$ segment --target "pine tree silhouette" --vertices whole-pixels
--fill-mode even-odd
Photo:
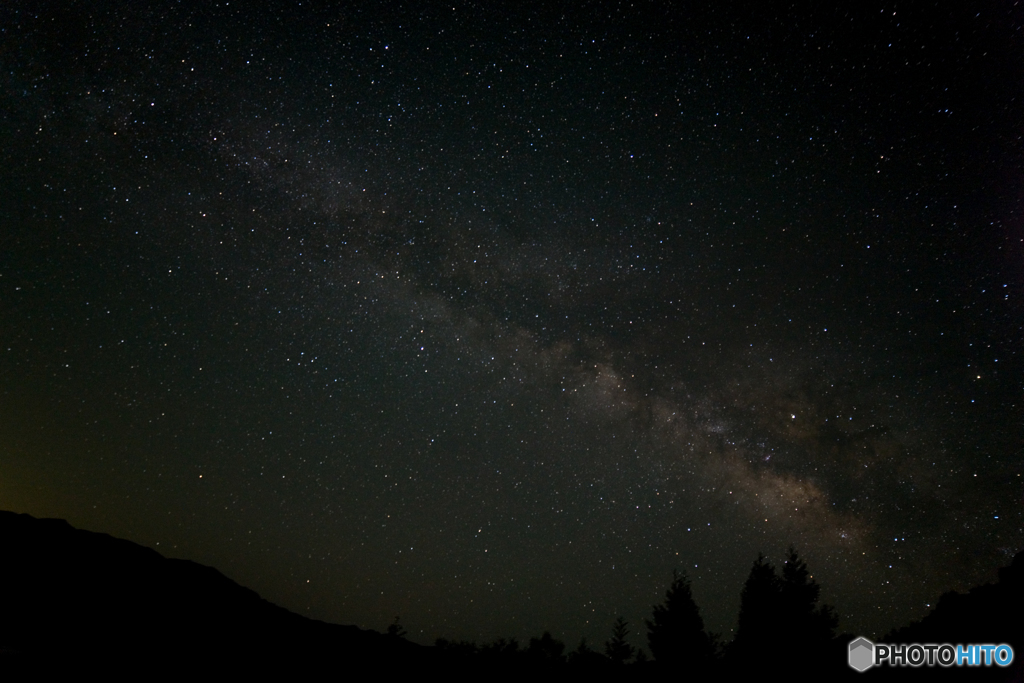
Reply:
[[[568,664],[578,670],[583,670],[591,672],[598,672],[606,670],[609,662],[605,656],[589,647],[586,642],[586,638],[582,638],[577,648],[568,654]]]
[[[653,657],[660,668],[675,671],[703,672],[711,663],[714,656],[714,639],[705,632],[703,619],[693,598],[690,584],[685,574],[674,573],[674,578],[667,592],[664,604],[653,607],[652,620],[645,621],[648,631],[648,643]]]
[[[748,670],[757,669],[773,659],[780,650],[802,652],[799,668],[813,669],[816,655],[823,655],[834,636],[838,620],[832,608],[826,605],[818,606],[820,588],[794,549],[790,547],[780,578],[773,566],[759,553],[741,593],[741,603],[736,637],[727,649],[727,659],[733,669]]]
[[[566,659],[563,655],[565,647],[563,642],[553,638],[549,632],[545,631],[540,638],[532,637],[526,650],[525,657],[534,667],[549,667],[564,664]]]
[[[605,643],[605,655],[614,663],[620,665],[624,664],[634,656],[635,648],[628,643],[626,639],[629,633],[625,619],[622,616],[618,617],[613,626],[612,638]]]
[[[407,633],[400,623],[400,617],[396,616],[393,623],[389,625],[386,632],[388,636],[395,638],[404,638],[407,634]]]
[[[737,631],[735,638],[729,648],[729,660],[756,667],[762,658],[770,653],[774,640],[783,635],[779,631],[779,618],[781,603],[781,584],[774,567],[764,558],[763,554],[759,554],[742,589]]]
[[[783,621],[784,632],[796,642],[809,647],[818,646],[829,641],[834,637],[838,619],[831,607],[827,605],[818,606],[820,587],[811,576],[806,564],[798,556],[795,550],[791,545],[782,572],[782,578],[780,588],[780,597],[783,610],[780,615]]]

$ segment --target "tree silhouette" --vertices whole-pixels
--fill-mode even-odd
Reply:
[[[770,653],[775,639],[782,635],[777,631],[781,602],[780,598],[781,590],[780,581],[773,566],[764,558],[763,554],[759,554],[742,589],[737,633],[729,649],[729,659],[733,661],[756,666],[760,658]]]
[[[818,606],[820,587],[810,574],[806,564],[798,556],[795,550],[791,545],[782,572],[782,578],[780,588],[780,597],[783,610],[780,614],[782,618],[784,631],[789,637],[803,645],[811,647],[822,645],[834,637],[838,619],[833,609],[827,605]]]
[[[479,649],[480,662],[487,668],[506,671],[518,668],[523,657],[523,652],[520,648],[518,641],[514,638],[508,639],[500,638],[491,643],[482,645]]]
[[[407,634],[407,633],[400,623],[400,617],[396,616],[393,623],[389,625],[386,632],[388,636],[395,638],[404,638]]]
[[[576,669],[596,672],[605,670],[608,664],[608,659],[603,655],[588,646],[585,638],[582,638],[577,648],[568,654],[568,664]]]
[[[456,658],[463,659],[470,659],[478,654],[479,650],[475,642],[462,640],[463,641],[450,641],[444,638],[437,638],[435,641],[435,648],[439,651],[443,651]]]
[[[648,643],[655,661],[659,666],[672,670],[681,670],[685,667],[688,671],[697,672],[706,670],[714,656],[714,639],[705,632],[703,619],[693,598],[690,583],[684,574],[673,573],[674,578],[667,592],[664,604],[653,607],[652,620],[645,621],[648,631]]]
[[[532,637],[526,650],[525,655],[527,659],[533,666],[548,667],[565,663],[563,654],[565,647],[563,642],[553,638],[549,632],[545,631],[540,638]]]
[[[822,654],[833,637],[838,621],[833,609],[826,605],[818,606],[820,588],[794,549],[790,546],[780,578],[773,566],[760,554],[754,564],[742,591],[737,633],[728,650],[727,657],[733,668],[750,669],[760,667],[775,656],[779,649],[797,648],[805,655],[801,658],[802,666],[811,666],[815,653]]]
[[[628,643],[626,639],[629,633],[626,622],[622,616],[618,617],[613,626],[612,638],[606,642],[604,647],[606,656],[614,663],[620,665],[624,664],[634,656],[635,648]]]
[[[782,569],[782,578],[780,584],[780,619],[783,642],[792,648],[797,648],[804,654],[796,663],[796,668],[808,671],[819,671],[828,666],[828,660],[831,650],[828,646],[834,638],[838,620],[834,610],[828,605],[818,606],[820,588],[811,575],[806,564],[798,556],[795,550],[791,545]]]

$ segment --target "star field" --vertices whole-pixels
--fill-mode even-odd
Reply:
[[[851,10],[716,3],[708,9],[652,3],[390,5],[101,2],[67,7],[14,2],[0,11],[0,508],[67,520],[215,567],[274,602],[315,618],[382,630],[399,614],[412,639],[526,637],[548,630],[568,643],[604,641],[619,614],[639,629],[678,568],[686,570],[709,628],[731,636],[743,580],[759,550],[778,561],[793,543],[848,630],[872,637],[924,615],[942,592],[986,581],[1024,545],[1022,129],[1024,10],[1009,3],[864,5]]]

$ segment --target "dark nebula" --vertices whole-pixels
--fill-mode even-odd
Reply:
[[[641,645],[642,624],[678,569],[686,571],[709,628],[731,637],[744,578],[759,551],[778,563],[791,543],[800,551],[846,630],[873,637],[925,615],[942,592],[986,582],[1024,546],[1024,146],[1024,7],[1010,2],[858,4],[849,9],[769,3],[461,3],[14,2],[0,9],[0,508],[62,519],[214,567],[278,605],[327,621],[383,630],[398,614],[412,639],[526,637],[547,630],[567,643],[604,641],[621,614]]]

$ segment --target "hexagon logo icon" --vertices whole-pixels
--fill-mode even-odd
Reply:
[[[874,644],[861,636],[855,640],[850,642],[848,652],[848,662],[850,667],[860,672],[865,671],[873,665],[874,653]]]

